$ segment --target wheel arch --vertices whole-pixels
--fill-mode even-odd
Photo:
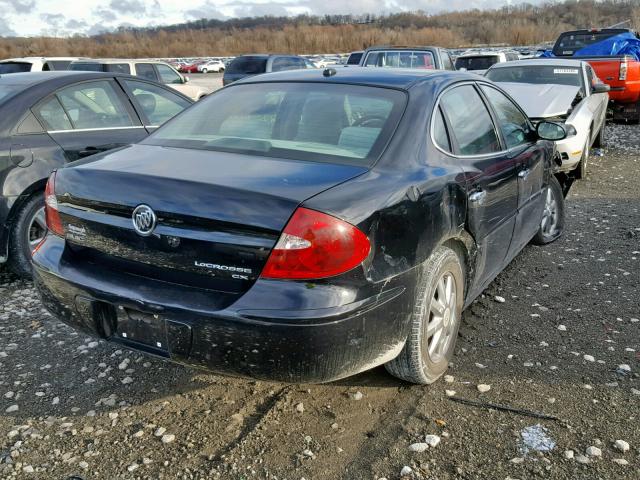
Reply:
[[[440,244],[451,249],[460,257],[463,268],[463,272],[465,279],[465,298],[467,297],[474,283],[476,271],[475,266],[477,254],[477,245],[474,239],[469,232],[463,229],[457,235],[446,238]]]

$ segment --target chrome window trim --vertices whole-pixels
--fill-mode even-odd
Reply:
[[[53,134],[57,133],[78,132],[90,132],[94,131],[115,130],[138,129],[143,129],[146,127],[141,125],[139,126],[113,127],[94,128],[76,129],[54,130],[47,130],[46,133]]]
[[[434,118],[435,114],[438,110],[442,96],[446,94],[448,91],[461,86],[468,85],[476,86],[480,83],[491,85],[486,82],[480,82],[469,80],[450,85],[441,92],[438,97],[432,111],[430,121],[430,133],[431,141],[438,151],[449,156],[460,159],[470,159],[489,158],[507,153],[511,149],[501,150],[501,151],[475,155],[457,155],[452,152],[448,152],[442,148],[436,143],[434,135]],[[499,142],[502,142],[495,125],[494,126],[494,131]],[[480,99],[484,105],[484,100],[478,93]],[[491,112],[487,109],[487,113],[491,116]],[[451,137],[452,132],[449,132],[449,136]],[[492,122],[493,124],[493,118],[491,118]]]

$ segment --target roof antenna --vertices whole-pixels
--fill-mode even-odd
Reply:
[[[337,74],[337,71],[333,68],[326,68],[323,72],[323,76],[326,77],[331,77]]]

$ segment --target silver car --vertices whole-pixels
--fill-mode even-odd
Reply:
[[[513,97],[535,123],[543,119],[564,122],[569,133],[566,139],[556,142],[558,152],[561,154],[562,162],[561,170],[568,173],[572,172],[577,179],[586,178],[590,147],[603,147],[609,86],[605,84],[598,78],[590,65],[585,61],[562,59],[532,59],[493,65],[484,75],[497,83]]]

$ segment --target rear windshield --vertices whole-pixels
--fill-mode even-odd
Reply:
[[[3,74],[17,73],[26,72],[31,72],[32,63],[18,62],[4,62],[0,64],[0,75]]]
[[[222,90],[199,102],[166,124],[142,143],[163,146],[233,152],[263,156],[370,166],[374,162],[390,138],[401,117],[407,99],[403,92],[381,88],[349,85],[304,83],[260,83],[233,86]]]
[[[266,72],[267,57],[245,56],[235,58],[230,64],[227,69],[227,73],[242,74],[258,74]]]
[[[572,67],[548,65],[537,65],[535,66],[526,66],[498,67],[488,70],[486,77],[495,82],[508,82],[538,84],[555,84],[582,87],[582,77],[580,68],[576,67]]]
[[[433,53],[426,51],[373,51],[367,54],[364,66],[368,66],[396,68],[436,69]]]
[[[87,71],[100,72],[105,71],[102,64],[91,62],[86,63],[71,63],[68,69],[74,71]]]
[[[594,32],[570,33],[562,34],[558,39],[553,49],[553,54],[556,56],[571,56],[578,50],[582,48],[598,42],[603,41],[613,36],[623,33],[622,31],[616,31],[612,32]]]
[[[455,68],[458,70],[463,68],[469,71],[478,70],[485,70],[495,64],[499,62],[499,56],[495,55],[487,55],[483,56],[463,57],[457,58],[455,64]]]

